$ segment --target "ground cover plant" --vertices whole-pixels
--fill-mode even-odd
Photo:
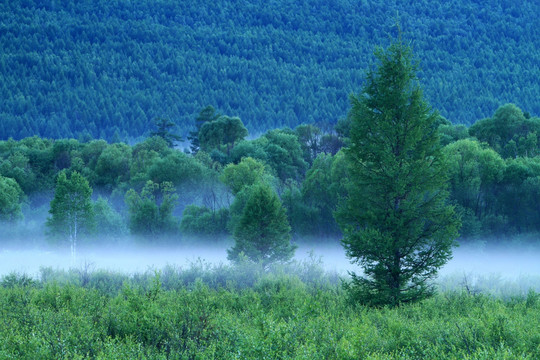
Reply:
[[[5,275],[0,281],[0,358],[35,359],[346,359],[444,359],[453,358],[484,359],[532,359],[540,357],[540,331],[537,319],[540,315],[540,296],[532,290],[504,297],[491,295],[485,290],[479,292],[463,286],[445,288],[433,297],[418,303],[391,308],[371,308],[355,305],[343,289],[337,274],[326,273],[314,260],[273,267],[272,271],[265,271],[262,266],[247,262],[236,265],[209,265],[199,261],[185,268],[167,267],[161,270],[130,275],[86,268],[67,271],[43,269],[37,279],[18,274]]]

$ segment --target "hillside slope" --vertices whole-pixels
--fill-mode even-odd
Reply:
[[[469,123],[491,115],[499,105],[510,101],[532,114],[540,114],[540,51],[540,30],[535,17],[540,13],[540,2],[526,0],[517,5],[512,1],[469,2],[454,0],[434,4],[430,1],[336,0],[315,0],[303,3],[290,0],[207,1],[142,0],[136,1],[14,0],[0,3],[0,139],[37,135],[57,138],[74,136],[131,139],[147,134],[156,116],[165,116],[176,122],[186,134],[199,110],[210,103],[223,113],[241,117],[251,133],[282,126],[293,127],[303,122],[331,124],[345,115],[349,107],[348,94],[359,91],[365,71],[372,61],[375,45],[387,46],[398,13],[406,40],[410,40],[421,65],[420,75],[426,98],[446,117],[456,123]]]

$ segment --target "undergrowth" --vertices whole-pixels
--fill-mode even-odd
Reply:
[[[540,359],[540,297],[534,290],[509,297],[498,296],[484,291],[472,291],[465,286],[440,290],[437,295],[423,302],[394,308],[366,308],[351,303],[337,275],[324,272],[316,261],[277,266],[269,273],[256,264],[245,263],[238,266],[219,265],[213,266],[200,261],[184,269],[171,266],[132,275],[92,269],[87,266],[79,270],[59,271],[44,267],[38,279],[18,274],[5,275],[0,282],[0,359],[377,359]]]

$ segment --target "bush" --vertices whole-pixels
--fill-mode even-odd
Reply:
[[[336,276],[322,272],[315,259],[306,262],[277,265],[264,272],[260,264],[248,262],[236,266],[220,265],[215,266],[199,261],[184,269],[168,266],[162,270],[129,275],[96,270],[87,272],[87,280],[82,287],[81,272],[43,269],[41,280],[26,281],[24,275],[11,274],[1,279],[0,299],[0,358],[43,359],[129,358],[152,359],[180,358],[199,359],[258,359],[262,358],[335,359],[435,359],[458,358],[493,359],[534,359],[540,356],[540,334],[536,331],[540,314],[539,295],[533,291],[506,299],[483,293],[472,294],[459,288],[444,291],[420,303],[393,308],[372,309],[350,304]]]

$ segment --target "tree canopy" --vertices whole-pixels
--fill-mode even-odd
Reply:
[[[14,222],[18,220],[22,219],[21,202],[24,194],[17,182],[13,179],[2,176],[0,176],[0,222]]]
[[[163,0],[158,2],[147,0],[132,2],[98,0],[91,5],[74,0],[13,0],[0,4],[0,16],[3,26],[0,38],[0,95],[4,102],[0,112],[0,139],[21,138],[36,135],[52,138],[102,139],[132,141],[148,135],[153,129],[153,120],[157,117],[169,118],[179,126],[184,137],[193,129],[192,122],[202,108],[211,103],[221,112],[239,116],[252,134],[286,126],[293,128],[301,124],[333,124],[348,112],[348,93],[362,84],[362,73],[372,59],[374,45],[388,43],[387,36],[397,11],[424,65],[420,74],[428,100],[454,123],[472,124],[475,120],[488,117],[501,105],[511,101],[534,114],[540,114],[536,68],[540,60],[540,38],[536,22],[540,4],[536,0],[476,2],[457,0],[433,3],[427,0],[410,2],[312,0],[308,7],[303,2],[218,0],[212,2]]]

